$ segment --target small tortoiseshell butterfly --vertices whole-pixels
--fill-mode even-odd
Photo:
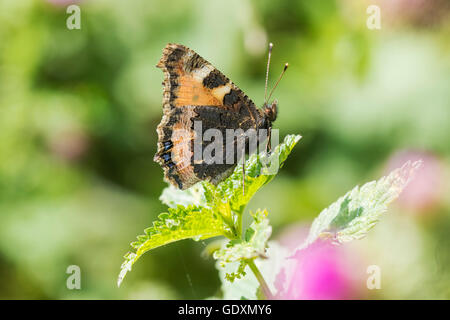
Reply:
[[[270,138],[270,131],[277,114],[277,101],[269,105],[265,102],[262,109],[257,108],[253,102],[234,84],[225,76],[208,62],[192,50],[180,44],[167,44],[163,51],[162,57],[156,66],[164,71],[163,94],[163,117],[157,128],[158,138],[158,150],[153,159],[163,167],[166,180],[176,187],[183,190],[202,180],[206,180],[216,184],[231,174],[236,165],[237,161],[232,164],[209,164],[204,161],[194,160],[193,147],[196,134],[194,130],[194,121],[201,121],[203,132],[212,128],[225,132],[226,129],[266,129],[268,133],[266,138]],[[179,130],[190,133],[182,135],[175,133]],[[268,69],[267,67],[266,82],[266,97],[267,95],[267,81]],[[270,44],[268,67],[270,60],[270,54],[272,46]],[[282,74],[288,68],[286,64]]]

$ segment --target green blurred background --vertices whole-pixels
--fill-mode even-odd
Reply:
[[[330,0],[314,1],[232,0],[228,1],[98,0],[76,2],[62,1],[0,0],[0,299],[116,299],[205,298],[219,294],[220,282],[212,260],[200,257],[206,242],[182,241],[156,250],[142,257],[119,290],[116,281],[123,254],[130,249],[128,244],[166,208],[158,199],[164,186],[162,169],[152,161],[156,148],[156,127],[162,115],[162,72],[155,66],[166,43],[175,42],[189,46],[227,75],[259,105],[263,102],[265,64],[268,42],[274,42],[271,77],[272,84],[286,61],[291,67],[274,95],[279,101],[279,117],[275,124],[282,136],[299,132],[303,137],[279,175],[252,199],[250,209],[267,208],[274,228],[274,240],[295,226],[304,227],[325,207],[356,185],[375,179],[409,159],[423,158],[423,169],[401,198],[391,207],[389,213],[367,238],[349,246],[355,257],[365,265],[378,264],[383,272],[382,290],[368,291],[362,282],[359,298],[450,298],[450,195],[448,189],[450,146],[450,7],[448,0],[410,1],[406,0],[388,1]],[[66,8],[72,2],[81,7],[81,30],[68,30]],[[81,290],[68,290],[66,268],[70,265],[79,265],[82,273]],[[368,30],[366,9],[371,3],[381,7],[381,30]]]

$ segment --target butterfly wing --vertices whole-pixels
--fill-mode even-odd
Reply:
[[[216,183],[223,179],[231,173],[236,164],[217,163],[209,164],[204,161],[194,159],[194,142],[197,137],[194,127],[194,122],[200,121],[202,126],[202,134],[209,129],[216,129],[222,131],[225,147],[225,130],[241,128],[245,131],[250,128],[259,128],[263,126],[265,119],[263,114],[243,92],[218,70],[192,50],[182,45],[176,44],[169,44],[164,48],[162,57],[157,65],[164,72],[163,115],[161,122],[157,127],[158,139],[158,150],[154,158],[164,169],[166,180],[180,189],[186,189],[201,180],[206,180]],[[209,142],[202,141],[202,146],[204,149]],[[223,150],[224,161],[227,150]]]

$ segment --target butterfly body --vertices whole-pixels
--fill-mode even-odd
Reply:
[[[156,66],[164,71],[163,112],[163,117],[157,128],[158,138],[158,149],[154,158],[164,169],[165,179],[179,189],[187,189],[199,181],[204,180],[216,184],[232,173],[237,161],[226,163],[225,159],[229,152],[236,153],[236,147],[231,150],[224,150],[222,163],[208,163],[194,158],[194,144],[200,132],[193,129],[195,123],[201,123],[201,135],[210,129],[215,129],[223,133],[223,145],[225,146],[227,129],[247,131],[249,129],[265,129],[270,131],[273,122],[276,118],[276,101],[269,106],[265,104],[263,109],[259,109],[242,91],[225,76],[208,62],[192,50],[182,45],[176,44],[169,44],[164,48],[162,58]],[[202,141],[202,148],[210,142]]]

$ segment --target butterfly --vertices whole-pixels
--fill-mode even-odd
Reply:
[[[247,95],[218,70],[194,51],[183,45],[169,43],[163,50],[162,57],[156,66],[164,72],[163,91],[163,114],[161,122],[157,127],[158,141],[154,161],[160,164],[164,171],[165,180],[180,189],[184,190],[203,180],[216,184],[230,175],[239,161],[238,149],[231,147],[232,151],[223,150],[223,157],[230,156],[230,151],[235,161],[231,163],[224,161],[213,163],[194,157],[195,140],[210,129],[218,130],[223,133],[224,143],[227,130],[265,129],[269,133],[263,138],[270,139],[272,124],[277,118],[277,100],[268,105],[271,93],[261,109],[257,107]],[[267,98],[267,83],[272,45],[270,43],[266,77],[265,96]],[[194,123],[202,123],[200,132],[194,128]],[[199,141],[203,150],[207,145],[208,141]],[[277,84],[287,68],[286,64]],[[245,161],[245,154],[241,154],[241,158]],[[233,146],[237,146],[236,139]]]

